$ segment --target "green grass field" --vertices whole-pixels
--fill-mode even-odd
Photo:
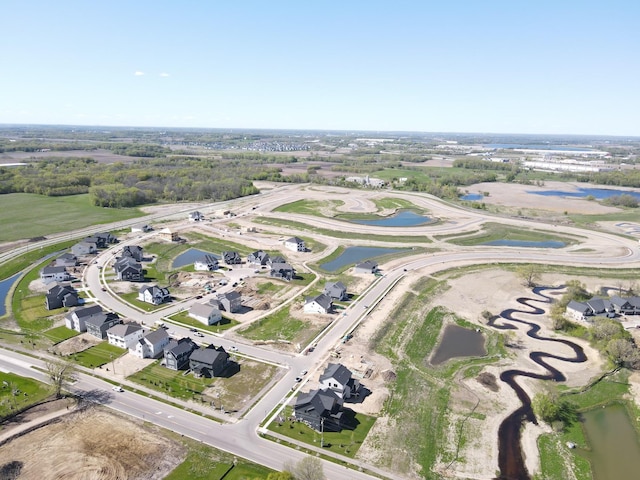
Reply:
[[[42,333],[45,337],[51,340],[54,344],[59,343],[63,341],[73,337],[79,335],[79,332],[70,329],[65,326],[61,326],[59,327],[53,328],[43,332]]]
[[[12,373],[0,372],[0,418],[5,418],[6,416],[27,406],[38,402],[47,397],[52,392],[47,385],[32,379],[21,377]]]
[[[521,229],[490,222],[484,225],[484,231],[480,233],[469,236],[461,236],[457,238],[452,238],[448,240],[451,243],[463,246],[473,246],[482,244],[493,241],[502,240],[527,241],[555,241],[564,242],[566,246],[572,245],[578,242],[576,238],[565,236],[561,236],[549,231],[530,229]]]
[[[171,319],[170,320],[203,330],[209,331],[215,333],[222,332],[238,324],[238,321],[223,316],[222,321],[218,324],[210,325],[206,325],[199,321],[189,317],[188,312],[184,311],[167,318]]]
[[[81,365],[88,368],[95,368],[106,364],[124,354],[127,351],[123,349],[110,344],[105,341],[101,343],[81,352],[76,353],[70,356],[69,358]]]
[[[0,242],[11,241],[76,230],[85,227],[124,220],[144,215],[141,211],[134,209],[114,209],[92,206],[88,194],[61,197],[50,197],[32,194],[14,193],[2,195],[2,209],[0,213],[0,224],[4,225],[0,232]]]

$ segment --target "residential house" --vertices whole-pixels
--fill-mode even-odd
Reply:
[[[359,381],[353,378],[352,377],[352,372],[343,365],[330,363],[320,377],[319,380],[321,387],[329,389],[335,392],[341,399],[346,400],[359,395],[360,385]]]
[[[287,249],[298,252],[307,252],[306,246],[304,241],[298,237],[292,237],[284,241],[284,245]]]
[[[320,389],[301,394],[297,397],[293,412],[295,418],[317,431],[333,431],[338,432],[342,430],[344,412],[342,399],[334,391],[326,389]]]
[[[199,222],[204,221],[205,217],[204,216],[201,212],[197,211],[196,211],[189,213],[189,221],[194,222]]]
[[[295,271],[292,266],[287,263],[273,263],[271,266],[270,275],[271,277],[289,281],[293,279],[295,275]]]
[[[144,281],[144,271],[141,264],[131,257],[120,257],[116,259],[114,266],[117,280],[121,280],[135,282],[140,282]]]
[[[97,252],[97,245],[93,242],[87,242],[86,240],[80,242],[76,244],[71,247],[71,252],[73,255],[80,256],[94,254]]]
[[[55,259],[55,266],[60,267],[74,267],[78,265],[78,261],[77,256],[70,253],[66,253]]]
[[[378,270],[378,265],[376,262],[369,260],[366,261],[355,265],[355,273],[368,273],[375,274]]]
[[[319,314],[327,314],[332,312],[333,306],[331,298],[325,294],[320,294],[314,297],[307,297],[303,309],[304,313]]]
[[[324,288],[323,293],[331,298],[336,300],[343,301],[348,299],[347,291],[346,287],[342,282],[338,281],[339,282],[326,282]]]
[[[109,344],[125,349],[129,349],[144,336],[144,331],[139,324],[131,322],[132,323],[124,323],[115,325],[107,330],[107,339]]]
[[[158,329],[149,331],[129,349],[131,353],[140,358],[157,358],[161,356],[165,348],[170,343],[170,338],[165,329]]]
[[[227,251],[222,253],[222,257],[225,264],[228,265],[237,265],[242,264],[242,259],[238,252],[234,251]]]
[[[198,345],[189,338],[185,337],[178,340],[172,339],[170,341],[164,349],[165,367],[174,370],[181,370],[187,368],[189,364],[189,358],[194,350],[198,349]]]
[[[218,294],[217,299],[222,307],[226,312],[234,313],[240,310],[242,306],[241,301],[241,294],[235,291],[231,291],[223,294]]]
[[[47,310],[51,310],[64,307],[78,306],[78,295],[74,288],[69,285],[65,285],[56,283],[50,287],[45,295],[45,306]]]
[[[168,288],[163,288],[156,285],[150,286],[145,286],[140,289],[138,293],[138,300],[155,305],[159,305],[165,302],[170,301],[171,297]]]
[[[570,300],[565,310],[566,315],[575,321],[587,321],[587,317],[592,316],[592,310],[586,303],[578,302],[574,300]]]
[[[219,261],[214,255],[210,254],[206,254],[198,259],[194,262],[194,270],[199,271],[211,271],[219,269]]]
[[[281,256],[277,256],[273,257],[270,257],[267,262],[268,265],[271,266],[275,264],[282,263],[287,263],[285,258]]]
[[[586,303],[591,310],[593,315],[600,316],[612,316],[616,314],[610,300],[604,298],[594,297],[587,301]]]
[[[114,326],[123,323],[116,313],[110,312],[101,312],[88,317],[85,322],[87,333],[102,340],[107,338],[107,331]]]
[[[227,367],[229,363],[229,355],[222,346],[216,347],[210,345],[207,347],[196,350],[189,356],[189,367],[197,377],[204,377],[209,378],[219,376],[221,376],[224,371]]]
[[[627,315],[631,315],[640,312],[640,309],[637,309],[633,301],[633,297],[628,298],[624,298],[617,296],[611,296],[610,301],[614,310],[618,314]]]
[[[262,250],[258,250],[248,255],[247,260],[248,263],[258,266],[266,266],[269,262],[269,254]]]
[[[201,322],[206,325],[212,325],[218,323],[222,320],[222,314],[218,308],[209,304],[196,303],[191,306],[188,313],[189,317],[190,317]]]
[[[131,227],[131,232],[134,233],[146,233],[152,231],[153,229],[150,225],[146,224],[139,224],[141,225],[136,225]]]
[[[52,282],[62,282],[70,280],[72,277],[67,271],[65,267],[59,266],[53,266],[49,265],[40,270],[40,278],[44,284],[48,284]]]
[[[159,235],[161,239],[171,242],[176,242],[180,241],[180,238],[177,232],[175,232],[168,228],[165,228],[161,230]]]
[[[123,247],[121,257],[130,257],[138,262],[142,262],[144,258],[143,248],[135,245],[130,245],[132,246],[127,246]]]
[[[117,243],[118,241],[117,237],[112,234],[108,232],[101,232],[93,235],[93,237],[97,238],[97,243],[99,248],[105,248],[107,245]]]
[[[96,304],[88,306],[76,308],[65,316],[65,324],[67,328],[75,330],[79,332],[84,332],[87,330],[86,321],[89,317],[103,312],[102,307]]]

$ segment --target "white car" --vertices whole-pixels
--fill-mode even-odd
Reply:
[[[124,392],[124,389],[120,386],[113,386],[112,389],[113,391],[120,392]]]

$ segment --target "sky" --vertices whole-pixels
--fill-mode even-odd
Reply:
[[[1,0],[3,22],[0,31],[0,123],[172,127],[566,134],[640,136],[640,3],[635,0],[565,0],[497,1],[467,0],[359,1],[287,1],[143,0],[73,1]]]

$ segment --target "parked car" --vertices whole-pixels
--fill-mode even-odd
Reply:
[[[124,389],[120,386],[113,386],[112,389],[113,391],[120,392],[124,392]]]

